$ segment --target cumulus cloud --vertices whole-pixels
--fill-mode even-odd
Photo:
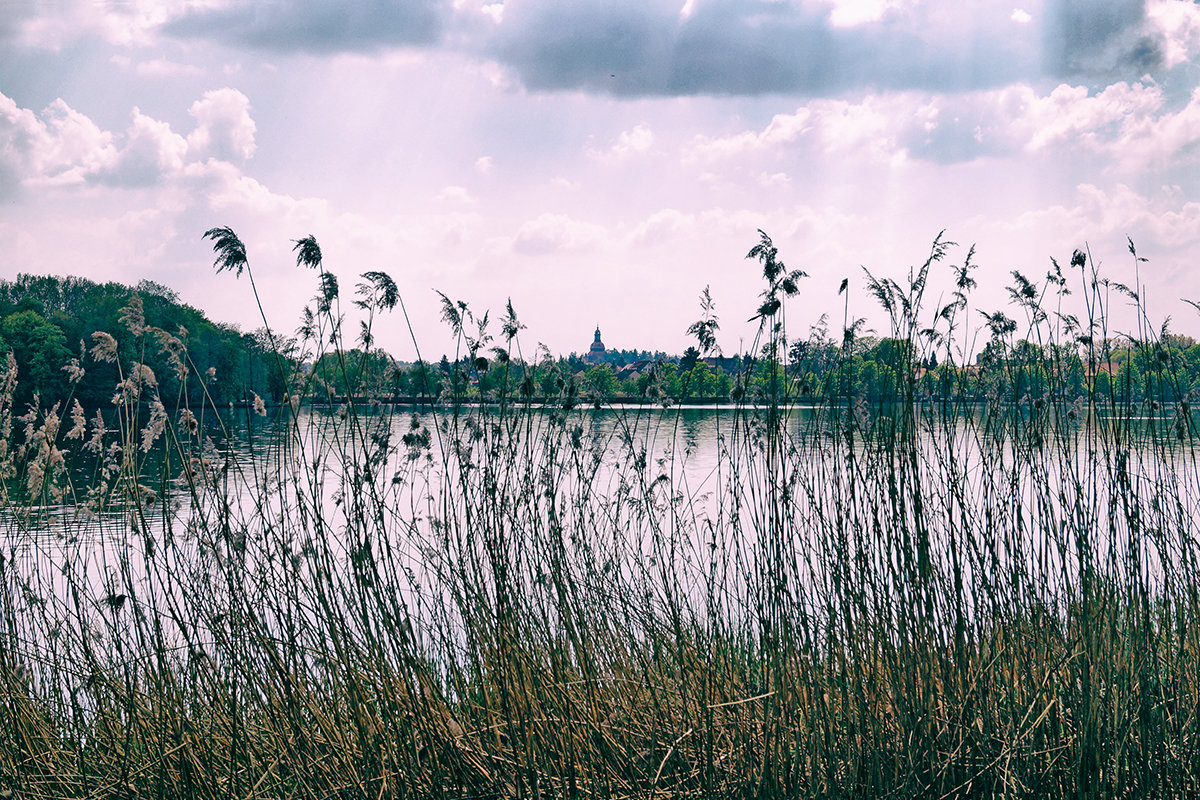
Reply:
[[[1178,0],[1158,0],[1147,3],[1146,14],[1148,23],[1162,40],[1162,55],[1165,67],[1171,68],[1187,62],[1200,54],[1200,5]]]
[[[654,144],[654,135],[651,129],[645,124],[638,124],[632,129],[621,132],[615,141],[606,149],[591,148],[588,154],[596,158],[618,160],[646,153]]]
[[[23,186],[52,188],[90,183],[118,187],[146,187],[184,174],[189,164],[216,161],[240,163],[254,153],[255,124],[249,113],[249,101],[242,93],[229,88],[208,92],[189,109],[198,124],[186,137],[174,131],[168,123],[152,118],[134,107],[129,127],[120,134],[103,130],[90,119],[59,98],[38,114],[0,93],[0,194],[11,194]]]
[[[906,157],[905,137],[914,128],[923,128],[930,114],[927,101],[916,95],[902,93],[890,95],[870,95],[858,102],[823,99],[813,100],[793,113],[777,114],[761,132],[747,131],[723,137],[698,137],[684,156],[690,160],[709,160],[736,157],[740,154],[795,149],[822,155],[852,156],[878,163],[893,163]]]
[[[1166,167],[1195,158],[1200,140],[1200,90],[1194,90],[1188,102],[1178,110],[1169,107],[1159,86],[1118,82],[1097,93],[1090,93],[1082,87],[1059,86],[1045,98],[1031,98],[1019,123],[1028,129],[1027,149],[1034,151],[1058,147],[1091,152],[1105,157],[1113,171],[1127,172]]]
[[[470,204],[477,201],[466,187],[451,185],[443,188],[437,195],[435,199],[438,201],[453,204]]]
[[[696,220],[693,215],[674,209],[664,209],[654,213],[634,227],[628,238],[630,243],[636,246],[659,244],[672,241],[682,236],[691,234],[695,230]]]
[[[177,16],[164,26],[169,33],[185,38],[198,37],[280,51],[336,52],[345,51],[359,52],[404,45],[430,45],[440,40],[449,6],[442,0],[364,0],[347,4],[338,0],[269,0],[255,3],[232,2],[216,7],[193,8]]]
[[[607,234],[604,228],[598,225],[574,219],[563,214],[546,213],[521,225],[511,243],[512,250],[523,255],[548,255],[556,252],[589,250],[595,248],[605,241]]]
[[[946,95],[916,92],[867,95],[858,101],[815,99],[791,113],[776,115],[765,128],[716,137],[697,137],[685,151],[685,162],[715,162],[785,153],[819,156],[838,155],[868,162],[893,164],[910,159],[946,164],[991,157],[1068,154],[1074,156],[1093,155],[1110,170],[1124,172],[1169,167],[1195,158],[1200,146],[1200,89],[1183,104],[1170,104],[1159,85],[1118,82],[1095,93],[1084,86],[1061,84],[1043,95],[1028,85],[1019,84],[999,89]]]
[[[117,159],[112,134],[101,130],[90,119],[71,108],[60,99],[51,104],[40,117],[31,110],[22,108],[12,99],[0,93],[0,195],[12,195],[23,183],[30,182],[46,185],[60,185],[78,183],[106,168]]]
[[[1081,244],[1087,241],[1123,241],[1127,235],[1136,242],[1140,254],[1149,255],[1152,269],[1161,269],[1157,254],[1200,244],[1200,202],[1183,202],[1169,190],[1153,194],[1143,194],[1121,183],[1105,188],[1085,182],[1076,187],[1075,196],[1068,201],[1029,211],[1008,222],[998,224],[998,228],[1022,239],[1049,233],[1064,242]],[[1188,262],[1171,267],[1164,263],[1163,267],[1182,272],[1190,284],[1195,281]]]
[[[879,21],[889,9],[901,5],[897,0],[829,0],[831,8],[829,15],[829,22],[835,27],[852,27],[868,23]]]
[[[0,19],[0,40],[15,41],[23,46],[58,50],[86,38],[98,38],[111,44],[127,47],[143,44],[152,38],[156,29],[187,4],[187,0],[128,0],[118,3],[99,3],[88,0],[59,0],[53,4],[34,0],[6,0],[3,15]]]
[[[249,99],[239,91],[230,87],[205,93],[202,99],[193,103],[188,112],[197,122],[197,127],[187,138],[189,153],[199,157],[212,157],[233,162],[244,161],[254,156],[256,125],[251,117]]]
[[[88,176],[102,183],[116,186],[137,187],[153,185],[165,176],[179,173],[184,165],[188,150],[187,140],[173,132],[167,123],[150,118],[135,108],[131,125],[126,132],[124,145],[112,162]]]

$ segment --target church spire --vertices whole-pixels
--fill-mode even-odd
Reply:
[[[594,336],[594,340],[590,347],[588,352],[585,357],[586,362],[592,364],[598,364],[606,362],[606,348],[601,339],[601,331],[597,323]]]

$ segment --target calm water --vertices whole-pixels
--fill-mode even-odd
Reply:
[[[723,408],[636,407],[532,412],[515,429],[500,431],[496,412],[386,409],[347,418],[335,409],[302,409],[294,419],[285,410],[260,417],[242,410],[211,416],[181,451],[156,447],[140,457],[140,485],[152,490],[153,502],[135,504],[116,478],[104,502],[87,508],[84,492],[97,481],[97,458],[69,459],[76,503],[0,513],[0,548],[20,581],[64,599],[72,581],[96,597],[156,591],[179,575],[203,575],[206,561],[220,560],[252,539],[271,543],[247,549],[263,560],[295,561],[316,548],[305,537],[322,536],[340,561],[351,559],[355,545],[345,537],[347,515],[368,514],[373,532],[401,548],[414,584],[424,582],[427,565],[440,558],[439,523],[470,508],[491,479],[497,491],[551,491],[572,506],[556,513],[589,512],[596,535],[627,539],[607,557],[649,561],[661,558],[662,536],[675,537],[689,557],[703,555],[705,542],[715,536],[749,536],[763,525],[768,501],[783,515],[794,546],[800,551],[836,531],[838,512],[868,513],[872,504],[885,508],[893,456],[859,434],[850,459],[844,432],[826,409],[794,408],[783,422],[786,446],[769,461],[759,448],[763,414]],[[1065,533],[1070,510],[1062,506],[1082,491],[1088,513],[1109,513],[1112,460],[1103,452],[1112,438],[1096,434],[1104,420],[1070,423],[1047,441],[974,417],[920,430],[916,451],[923,485],[912,489],[947,527],[932,532],[934,550],[945,554],[959,528],[954,515],[1008,514],[1026,518],[1007,541],[997,542],[989,563],[1014,560],[1069,569],[1060,543],[1036,540],[1038,525],[1049,519]],[[1171,440],[1164,420],[1131,420],[1138,441],[1124,467],[1152,504],[1159,489],[1184,510],[1190,538],[1200,511],[1200,471],[1192,442]],[[1103,472],[1084,487],[1078,480],[1099,457]],[[1147,551],[1136,556],[1158,572],[1162,553]],[[741,569],[752,573],[756,556],[747,542]],[[884,519],[880,537],[898,522]]]

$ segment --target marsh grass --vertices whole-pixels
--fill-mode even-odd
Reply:
[[[251,434],[239,451],[229,417],[209,407],[166,412],[144,367],[123,364],[112,429],[100,414],[69,438],[56,408],[12,409],[15,365],[0,374],[0,472],[5,500],[0,585],[0,790],[5,798],[711,797],[1187,797],[1199,791],[1200,640],[1196,518],[1200,477],[1186,386],[1170,406],[1091,385],[1081,401],[1060,391],[1062,350],[1019,348],[1015,320],[988,314],[986,327],[1004,354],[982,402],[947,370],[931,385],[915,368],[929,353],[962,357],[972,265],[955,266],[953,303],[927,312],[922,301],[929,276],[952,251],[941,238],[904,284],[867,275],[896,340],[897,395],[870,404],[833,380],[812,408],[798,412],[796,383],[781,365],[718,416],[717,467],[697,479],[673,411],[615,410],[602,426],[572,376],[563,376],[552,408],[532,404],[511,304],[496,342],[466,305],[441,298],[463,372],[445,376],[440,411],[418,415],[362,395],[332,414],[313,414],[294,400],[278,410],[273,435]],[[1107,287],[1082,253],[1073,260],[1089,310],[1082,322],[1051,309],[1067,284],[1060,270],[1041,285],[1014,283],[1027,340],[1104,353]],[[311,236],[297,242],[298,264],[320,269],[320,288],[291,353],[312,361],[331,347],[347,372],[337,285]],[[787,351],[786,303],[804,274],[786,269],[765,233],[750,254],[764,268],[758,351]],[[402,306],[390,278],[371,272],[358,289],[365,345],[376,315]],[[488,408],[463,403],[459,393],[489,360],[510,364],[513,373]],[[248,269],[244,248],[229,229],[214,230],[219,268]],[[706,352],[715,345],[716,316],[706,294],[703,319],[691,329]],[[287,374],[291,399],[314,392],[302,374]],[[130,335],[157,342],[130,311]],[[1132,346],[1158,352],[1152,326]],[[1034,368],[1046,375],[1039,391],[1023,383]],[[858,328],[845,301],[846,344]],[[91,357],[113,357],[102,336]]]

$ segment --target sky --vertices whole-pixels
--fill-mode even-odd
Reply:
[[[0,278],[24,272],[164,284],[214,319],[252,330],[263,324],[246,275],[216,274],[206,229],[228,225],[242,238],[269,324],[290,333],[317,289],[317,274],[296,267],[293,241],[313,235],[341,285],[349,324],[358,325],[350,301],[360,273],[379,269],[394,277],[405,305],[377,323],[376,342],[403,360],[454,350],[437,291],[496,318],[511,298],[527,358],[541,342],[554,354],[586,351],[597,323],[608,347],[682,352],[706,285],[715,301],[724,352],[739,353],[753,340],[762,274],[746,254],[765,230],[788,266],[808,273],[787,309],[789,330],[800,337],[826,313],[835,332],[848,312],[882,335],[888,324],[865,289],[866,273],[902,280],[940,234],[958,244],[931,277],[929,316],[950,291],[951,270],[974,244],[978,285],[972,306],[1022,318],[1005,293],[1014,269],[1040,281],[1055,259],[1065,266],[1076,248],[1087,248],[1111,280],[1135,283],[1127,236],[1147,260],[1137,271],[1152,320],[1200,337],[1200,315],[1183,301],[1200,295],[1200,5],[1189,0],[934,0],[320,0],[192,1],[0,0]],[[849,278],[849,312],[837,287]]]

